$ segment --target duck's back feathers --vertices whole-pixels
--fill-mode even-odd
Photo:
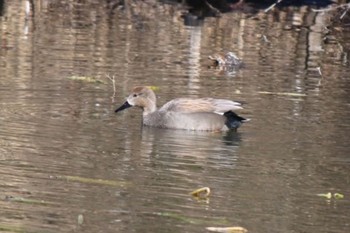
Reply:
[[[196,113],[203,112],[212,113],[223,114],[228,111],[242,109],[241,104],[233,101],[224,99],[202,98],[195,99],[187,98],[177,98],[167,103],[158,110],[161,111],[172,111],[182,113]]]

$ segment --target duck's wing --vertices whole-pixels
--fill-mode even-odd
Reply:
[[[185,113],[211,112],[219,114],[222,114],[228,111],[242,109],[241,104],[237,102],[229,100],[224,99],[202,98],[193,99],[189,98],[179,98],[168,102],[164,106],[160,108],[160,111],[171,111]]]

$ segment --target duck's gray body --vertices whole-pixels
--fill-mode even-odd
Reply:
[[[154,92],[147,87],[135,87],[124,104],[115,111],[118,112],[126,108],[133,106],[137,106],[143,108],[143,124],[148,126],[164,128],[193,130],[210,131],[225,131],[231,129],[237,129],[241,124],[247,120],[234,113],[233,110],[242,109],[241,104],[233,101],[224,99],[202,98],[193,99],[189,98],[178,98],[170,101],[159,109],[156,108],[156,98]]]

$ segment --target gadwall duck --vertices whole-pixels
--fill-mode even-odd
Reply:
[[[233,101],[224,99],[202,98],[180,98],[174,99],[168,102],[159,109],[156,106],[156,94],[148,87],[143,86],[139,87],[135,87],[127,98],[126,102],[114,111],[118,112],[130,107],[135,106],[139,107],[143,109],[143,124],[149,126],[164,128],[193,130],[212,131],[224,131],[232,129],[235,130],[248,120],[238,115],[232,111],[235,110],[242,109],[241,104]]]

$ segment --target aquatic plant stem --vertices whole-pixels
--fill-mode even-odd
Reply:
[[[116,95],[116,90],[115,79],[115,75],[111,76],[108,74],[105,76],[112,82],[113,90],[113,94],[111,98],[112,100],[113,103]]]

